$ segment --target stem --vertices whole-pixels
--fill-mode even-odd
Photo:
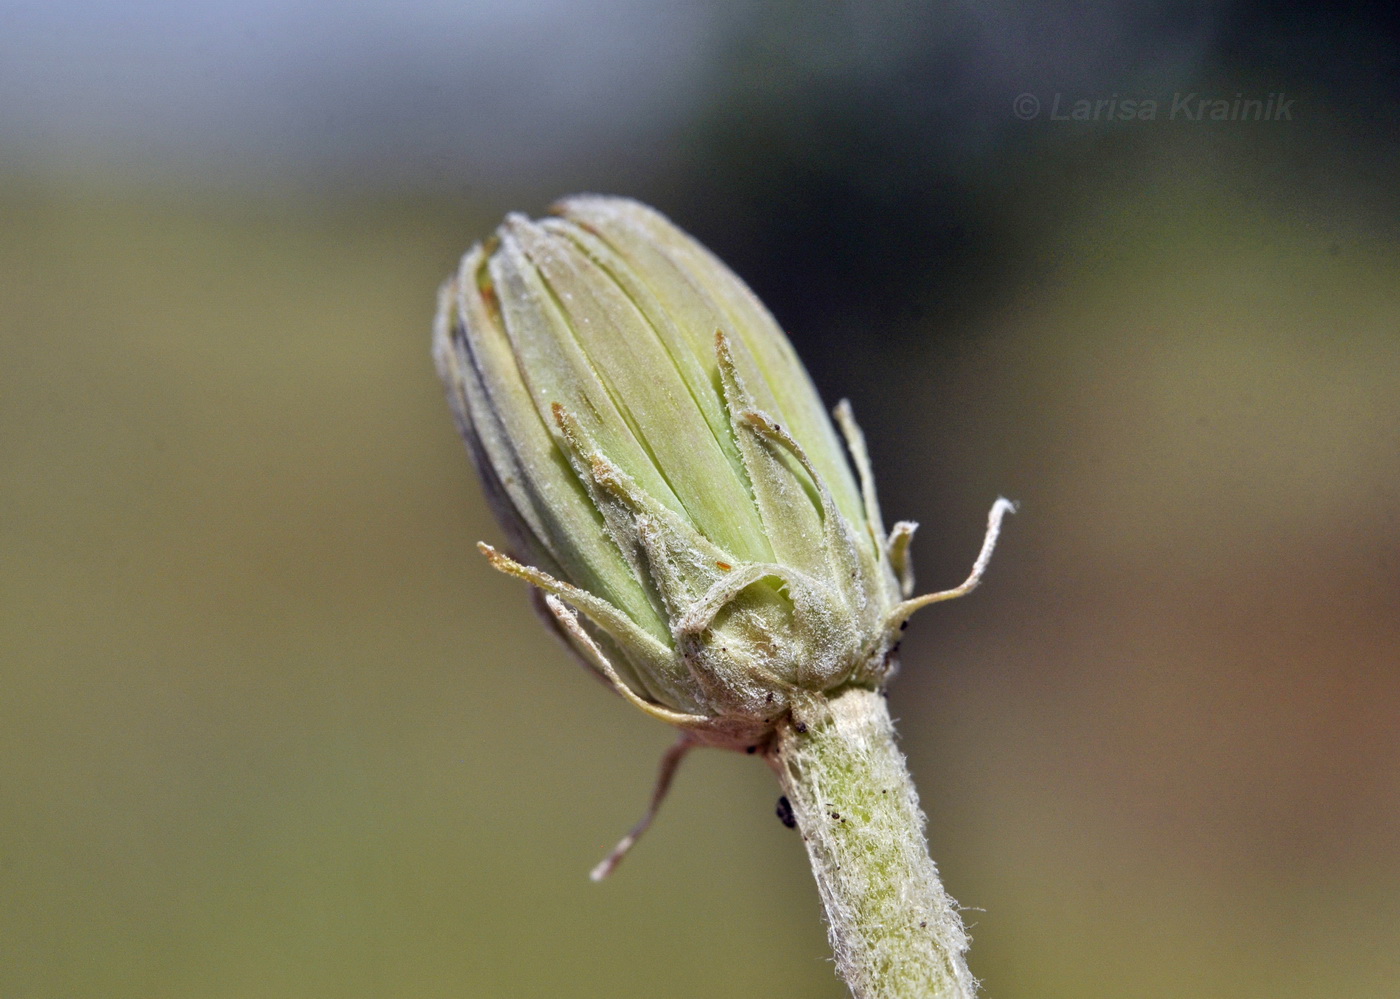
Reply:
[[[850,687],[781,724],[770,757],[805,842],[824,907],[838,970],[857,999],[971,999],[977,987],[964,958],[969,943],[955,903],[946,893],[927,851],[922,814],[882,693]]]

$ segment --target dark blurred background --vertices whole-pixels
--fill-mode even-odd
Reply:
[[[599,689],[535,623],[521,586],[490,573],[471,545],[497,539],[427,357],[434,293],[458,256],[511,209],[541,213],[556,196],[587,189],[653,202],[731,262],[779,315],[829,402],[849,395],[868,432],[887,516],[919,519],[918,569],[930,589],[962,579],[998,492],[1022,501],[982,591],[918,617],[891,698],[928,814],[931,849],[973,927],[972,966],[990,997],[1392,999],[1400,990],[1400,52],[1387,6],[1285,12],[1228,2],[1036,4],[551,2],[516,4],[0,0],[0,996],[15,997],[839,996],[799,840],[772,817],[775,782],[752,758],[696,754],[656,826],[610,883],[591,885],[585,872],[640,813],[667,730]],[[1186,96],[1272,103],[1268,120],[1197,120],[1171,108]]]

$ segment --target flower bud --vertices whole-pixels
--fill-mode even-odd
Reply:
[[[593,669],[631,703],[686,730],[693,741],[739,749],[761,744],[783,716],[846,684],[879,688],[895,669],[894,649],[904,621],[919,607],[975,586],[1008,503],[999,499],[974,575],[958,589],[913,599],[908,547],[915,525],[905,521],[884,532],[861,433],[844,402],[835,411],[851,462],[787,338],[752,292],[711,254],[653,210],[627,199],[585,196],[566,199],[544,221],[511,214],[488,243],[473,248],[441,294],[433,352],[454,413],[508,537],[511,556],[481,544],[492,565],[537,587],[558,631]]]

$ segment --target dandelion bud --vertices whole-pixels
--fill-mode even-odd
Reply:
[[[633,704],[686,730],[692,741],[744,749],[764,742],[780,719],[838,687],[882,685],[896,667],[893,652],[901,625],[918,606],[971,589],[977,574],[956,591],[910,600],[909,522],[884,531],[860,431],[844,403],[834,411],[851,461],[789,341],[753,293],[715,257],[652,209],[626,199],[585,196],[566,199],[543,221],[511,214],[490,241],[471,250],[442,292],[435,333],[435,357],[448,397],[509,540],[509,555],[483,543],[492,565],[537,587],[560,634],[602,678]],[[999,500],[994,521],[1010,506]]]

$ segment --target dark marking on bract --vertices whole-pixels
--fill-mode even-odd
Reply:
[[[784,826],[790,829],[796,828],[797,823],[789,799],[785,796],[780,796],[776,805],[775,813]]]

